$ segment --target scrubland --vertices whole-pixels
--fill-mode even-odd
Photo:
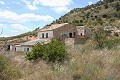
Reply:
[[[94,45],[89,42],[86,43],[88,44],[80,45],[66,46],[67,51],[69,55],[68,59],[63,63],[62,64],[56,63],[49,63],[45,61],[41,60],[36,60],[35,62],[26,60],[25,58],[25,54],[1,54],[0,57],[0,76],[1,80],[119,80],[120,78],[120,47],[118,46],[114,48],[107,50],[109,49],[93,49]]]

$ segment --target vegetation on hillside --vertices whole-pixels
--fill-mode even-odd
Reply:
[[[106,25],[119,26],[120,24],[119,20],[120,18],[120,4],[119,0],[105,0],[101,1],[101,0],[95,4],[89,5],[87,7],[81,8],[76,8],[72,10],[66,14],[55,21],[54,20],[52,24],[57,23],[63,23],[68,22],[66,23],[74,24],[76,26],[81,25],[79,26],[84,25],[86,25],[90,27],[91,26],[95,27],[96,26]]]

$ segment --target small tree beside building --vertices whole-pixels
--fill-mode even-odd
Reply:
[[[40,59],[50,62],[54,62],[52,63],[57,62],[64,62],[64,61],[67,57],[67,51],[66,51],[64,43],[58,39],[52,39],[50,43],[42,45],[41,43],[37,43],[33,48],[31,52],[27,54],[26,58],[29,60],[35,60]]]

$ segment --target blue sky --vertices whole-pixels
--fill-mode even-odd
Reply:
[[[41,28],[45,26],[45,25],[50,23],[56,19],[57,19],[61,16],[62,16],[66,13],[75,8],[79,8],[84,7],[88,5],[93,4],[99,1],[100,0],[0,0],[0,31],[4,30],[3,31],[3,34],[1,35],[0,36],[3,37],[13,36],[30,31],[34,30],[35,28],[39,27]]]

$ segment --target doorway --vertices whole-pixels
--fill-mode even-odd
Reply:
[[[81,36],[84,36],[82,34],[81,32]]]
[[[10,51],[10,45],[8,45],[7,48],[8,51]]]
[[[69,37],[72,38],[72,33],[69,33]]]

